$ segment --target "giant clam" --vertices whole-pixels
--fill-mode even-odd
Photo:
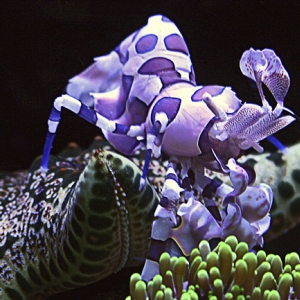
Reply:
[[[39,170],[40,158],[36,159],[28,171],[2,175],[1,184],[1,203],[0,270],[1,299],[42,299],[55,293],[89,284],[104,278],[126,266],[133,266],[141,264],[147,255],[149,247],[152,222],[158,200],[156,192],[148,182],[143,192],[138,190],[141,172],[135,164],[118,154],[99,149],[99,141],[95,141],[89,149],[76,157],[65,157],[73,149],[69,149],[57,157],[51,157],[49,172],[44,178]]]

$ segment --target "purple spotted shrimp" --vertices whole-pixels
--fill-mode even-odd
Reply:
[[[294,121],[294,116],[280,116],[283,110],[289,110],[284,107],[284,100],[290,84],[289,75],[272,49],[256,50],[251,49],[244,52],[240,61],[240,68],[243,74],[255,81],[262,101],[262,106],[249,103],[242,103],[231,88],[217,85],[201,86],[196,84],[193,67],[187,46],[180,32],[174,23],[164,16],[156,15],[149,18],[147,25],[133,33],[109,54],[95,58],[95,62],[83,72],[69,80],[66,94],[55,99],[48,123],[48,132],[44,149],[41,170],[47,173],[49,155],[59,122],[62,108],[70,110],[89,122],[102,129],[104,135],[114,148],[123,154],[130,155],[143,146],[146,145],[146,155],[140,185],[140,190],[144,186],[151,157],[159,158],[163,152],[169,157],[166,179],[162,192],[161,206],[169,210],[174,209],[179,201],[180,193],[191,188],[188,175],[189,169],[195,173],[195,188],[206,193],[213,192],[223,196],[223,206],[234,202],[237,197],[242,194],[253,181],[252,171],[237,164],[236,160],[243,155],[244,151],[252,147],[259,152],[264,151],[259,142]],[[227,194],[215,181],[204,176],[205,168],[218,172],[227,173],[230,177],[233,187]],[[273,110],[263,94],[262,83],[266,85],[274,97],[277,104]],[[178,165],[180,165],[180,181],[178,175]]]

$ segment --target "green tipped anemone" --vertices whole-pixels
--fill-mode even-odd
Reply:
[[[147,284],[143,281],[140,275],[136,273],[131,276],[130,283],[130,295],[125,300],[156,300],[179,299],[184,300],[209,299],[213,300],[228,299],[276,300],[285,299],[300,299],[300,266],[299,255],[294,252],[286,255],[284,263],[278,255],[268,254],[261,250],[256,253],[249,252],[248,245],[244,242],[239,242],[235,236],[229,236],[226,240],[219,243],[215,250],[211,250],[207,241],[200,242],[199,247],[192,250],[189,259],[183,257],[170,257],[169,253],[164,253],[160,256],[159,265],[159,274],[155,275]]]

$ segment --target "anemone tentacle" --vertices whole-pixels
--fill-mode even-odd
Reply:
[[[278,255],[267,254],[262,249],[255,254],[249,251],[247,243],[239,242],[235,236],[228,236],[226,240],[219,243],[216,249],[211,250],[208,242],[204,240],[200,243],[198,248],[193,249],[189,259],[183,256],[179,257],[174,256],[172,257],[167,253],[162,254],[157,265],[157,272],[153,279],[146,284],[138,273],[132,275],[130,281],[130,295],[125,300],[182,299],[273,299],[300,299],[300,264],[299,255],[294,252],[286,255],[284,263]]]

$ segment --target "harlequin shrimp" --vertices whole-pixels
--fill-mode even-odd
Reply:
[[[239,222],[244,222],[245,211],[250,219],[251,231],[248,235],[249,240],[262,243],[255,238],[268,228],[270,221],[268,215],[273,196],[270,188],[265,185],[250,186],[254,181],[255,173],[250,167],[244,168],[237,164],[236,160],[242,156],[246,150],[252,147],[259,152],[264,151],[259,142],[294,121],[294,116],[280,116],[283,110],[288,110],[284,105],[284,100],[290,84],[289,75],[272,49],[256,50],[251,49],[244,52],[240,61],[240,68],[243,74],[255,81],[262,101],[262,106],[249,103],[242,103],[230,87],[213,85],[209,86],[200,86],[196,84],[193,68],[188,49],[180,32],[174,23],[164,16],[158,15],[149,18],[147,25],[130,35],[108,55],[95,58],[95,62],[80,74],[70,79],[66,94],[55,99],[48,123],[48,131],[40,171],[47,177],[49,155],[60,119],[62,107],[70,110],[102,130],[106,138],[116,150],[126,155],[132,155],[145,144],[146,153],[140,185],[140,191],[144,187],[151,157],[159,158],[163,152],[169,157],[165,182],[161,194],[160,204],[155,216],[170,219],[173,225],[178,225],[176,216],[187,215],[192,210],[194,198],[189,192],[185,198],[189,205],[178,207],[181,192],[191,190],[188,172],[192,171],[195,175],[194,187],[201,192],[207,200],[206,207],[212,211],[217,207],[211,200],[213,194],[220,197],[225,211],[215,213],[215,220],[225,226],[220,232],[217,225],[214,234],[223,238],[228,234],[225,227],[232,233],[233,216],[240,216]],[[229,174],[232,187],[204,176],[204,169]],[[249,199],[262,201],[264,209],[257,219],[250,215],[249,205]],[[274,110],[264,96],[262,84],[267,86],[277,103]],[[191,244],[183,252],[187,254]],[[245,233],[239,233],[242,240]]]

